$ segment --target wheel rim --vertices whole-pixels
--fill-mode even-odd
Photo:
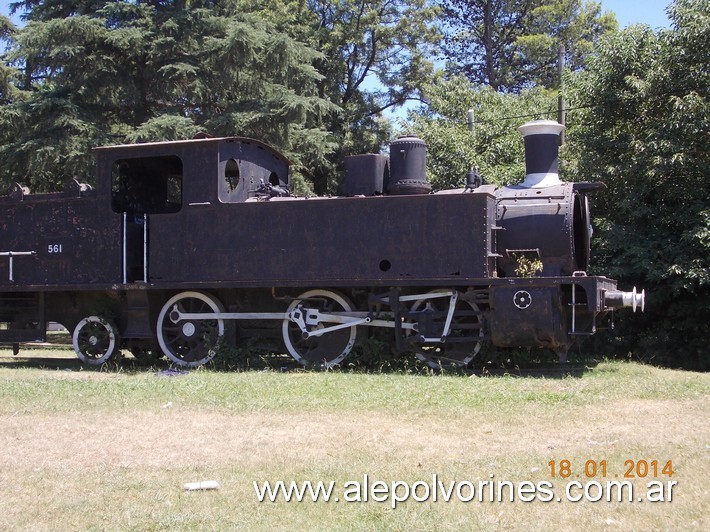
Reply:
[[[285,345],[290,355],[303,365],[314,364],[321,364],[325,367],[332,367],[343,361],[351,351],[356,341],[357,326],[346,327],[320,336],[316,336],[305,339],[299,326],[289,319],[284,319],[282,326],[282,334]],[[343,295],[327,290],[311,290],[301,295],[289,305],[287,312],[290,312],[301,304],[308,308],[315,308],[322,312],[352,312],[352,305]],[[322,323],[317,326],[308,326],[309,332],[327,326]]]
[[[174,323],[170,315],[175,306],[182,313],[191,313],[224,312],[224,308],[219,300],[208,294],[200,292],[184,292],[174,296],[165,303],[159,315],[157,323],[158,340],[161,350],[172,361],[181,366],[193,367],[202,365],[214,358],[220,343],[224,335],[224,320],[220,319],[192,320],[181,320]]]
[[[117,350],[118,338],[117,332],[112,324],[104,319],[97,316],[89,316],[80,321],[75,328],[72,336],[73,348],[79,359],[83,362],[92,365],[101,365],[111,358]]]
[[[484,330],[479,308],[477,304],[464,300],[462,294],[459,293],[450,327],[449,338],[454,341],[442,343],[436,342],[412,342],[416,357],[433,369],[440,369],[448,367],[463,367],[470,363],[481,349]],[[450,301],[447,297],[439,297],[430,299],[422,299],[415,301],[411,308],[411,312],[420,312],[427,311],[432,312],[432,321],[439,336],[443,332]],[[430,294],[439,293],[446,290],[434,290]]]

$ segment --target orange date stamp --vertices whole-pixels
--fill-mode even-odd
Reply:
[[[612,471],[606,459],[599,460],[589,459],[585,461],[563,459],[561,460],[550,460],[548,464],[551,476],[565,479],[574,476],[578,478],[583,476],[587,478],[606,478],[612,476],[617,477],[621,476],[625,479],[637,479],[667,477],[672,477],[674,473],[672,460],[627,459]]]

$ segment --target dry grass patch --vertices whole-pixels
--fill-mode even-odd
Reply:
[[[186,529],[430,529],[434,530],[475,529],[707,529],[708,445],[710,441],[708,376],[615,363],[604,364],[580,377],[564,379],[431,377],[329,373],[282,374],[266,373],[223,374],[197,371],[183,377],[159,378],[150,373],[108,373],[0,368],[0,528],[45,529],[169,530]],[[366,474],[373,480],[430,481],[435,473],[443,482],[469,480],[552,481],[561,488],[565,481],[551,478],[547,462],[566,459],[581,467],[586,460],[607,460],[609,475],[623,475],[625,459],[673,460],[678,486],[672,503],[571,503],[409,502],[392,509],[388,503],[258,503],[251,481],[335,481],[339,487]],[[214,479],[222,486],[216,492],[184,492],[184,482]]]

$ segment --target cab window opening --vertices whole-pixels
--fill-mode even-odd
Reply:
[[[160,156],[126,159],[120,159],[115,162],[112,169],[112,208],[114,212],[141,214],[161,214],[178,212],[182,206],[182,193],[183,165],[181,159],[176,156]]]
[[[228,188],[230,192],[234,191],[238,187],[240,179],[240,172],[238,162],[234,159],[230,159],[226,162],[225,169],[225,179]]]

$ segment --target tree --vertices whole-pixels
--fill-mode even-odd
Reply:
[[[334,155],[341,160],[346,155],[365,152],[377,152],[390,135],[389,125],[381,120],[380,113],[386,109],[400,105],[417,94],[420,84],[430,75],[432,66],[427,59],[428,49],[439,35],[430,26],[436,12],[427,6],[426,0],[342,0],[336,1],[312,0],[311,5],[318,17],[319,27],[316,33],[318,49],[323,51],[326,58],[321,67],[327,83],[323,94],[337,103],[345,112],[333,118],[327,127],[342,139],[342,146]]]
[[[97,135],[88,144],[156,139],[184,138],[201,128],[217,134],[248,134],[279,146],[294,162],[304,187],[310,180],[319,193],[336,193],[343,155],[378,150],[390,134],[389,124],[380,113],[416,96],[420,80],[429,75],[431,64],[425,59],[437,34],[430,24],[435,14],[425,0],[339,0],[331,3],[318,0],[171,0],[127,1],[87,0],[23,0],[12,5],[23,12],[28,26],[18,34],[16,44],[6,59],[25,73],[16,86],[26,89],[32,100],[53,98],[55,117],[47,116],[49,123],[73,109],[76,134],[63,139],[44,138],[47,149],[84,134]],[[51,168],[28,159],[37,146],[21,146],[12,131],[23,131],[23,136],[42,136],[43,129],[56,132],[58,128],[41,126],[45,120],[29,107],[6,109],[7,153],[11,154],[6,176],[28,169],[36,183],[43,183],[59,170],[87,172],[86,146],[63,146],[57,154],[76,154]],[[93,134],[85,128],[95,124]]]
[[[26,26],[19,30],[6,60],[24,70],[26,98],[0,108],[0,171],[5,182],[18,176],[37,189],[52,188],[71,176],[86,179],[92,172],[91,147],[116,142],[188,138],[201,129],[217,135],[249,135],[279,146],[292,160],[297,174],[324,160],[334,146],[322,125],[327,114],[337,112],[337,107],[317,94],[323,78],[314,67],[323,54],[277,30],[273,24],[248,14],[235,14],[234,1],[107,1],[43,2],[28,0],[14,5],[25,9]],[[300,179],[301,189],[307,191],[306,180]]]
[[[626,350],[649,359],[707,369],[710,365],[707,342],[710,335],[710,181],[707,141],[710,113],[708,94],[710,82],[707,60],[710,55],[710,11],[707,0],[677,0],[669,10],[674,28],[655,33],[648,27],[636,26],[604,39],[588,66],[588,71],[572,80],[572,107],[580,107],[569,136],[571,148],[576,152],[580,172],[590,179],[605,181],[609,189],[597,201],[597,224],[604,229],[597,246],[598,269],[617,277],[625,283],[646,287],[649,297],[645,314],[621,324],[619,335]]]
[[[18,93],[16,86],[19,80],[19,70],[0,62],[0,105],[7,105],[17,97]],[[4,49],[7,46],[11,45],[14,40],[15,28],[11,21],[6,17],[0,16],[0,49]]]
[[[316,62],[316,68],[325,77],[318,95],[337,104],[343,112],[328,115],[325,125],[339,146],[330,158],[330,164],[314,171],[315,190],[320,193],[333,193],[337,191],[343,157],[352,153],[378,152],[391,133],[389,122],[382,118],[382,112],[401,105],[411,99],[419,97],[419,87],[431,75],[432,65],[429,59],[440,36],[433,23],[437,11],[425,0],[286,0],[267,2],[241,1],[243,8],[273,22],[283,31],[322,52],[322,58]]]
[[[447,80],[440,76],[437,81],[423,86],[423,92],[429,104],[409,114],[409,130],[422,138],[427,144],[427,174],[435,189],[463,187],[469,170],[474,166],[488,183],[499,185],[518,183],[524,179],[525,171],[524,150],[522,137],[517,130],[518,126],[529,120],[554,117],[556,110],[556,96],[549,91],[538,89],[525,90],[519,94],[504,94],[494,91],[491,87],[473,85],[463,77],[454,77]],[[470,131],[467,124],[468,109],[474,109],[474,130]]]
[[[441,0],[442,14],[441,21],[445,36],[443,52],[449,73],[462,74],[474,83],[490,85],[496,91],[516,91],[535,85],[551,88],[556,86],[558,78],[556,69],[559,45],[566,44],[566,64],[573,70],[581,68],[593,46],[602,34],[617,28],[616,19],[612,13],[601,14],[600,3],[573,0]]]

